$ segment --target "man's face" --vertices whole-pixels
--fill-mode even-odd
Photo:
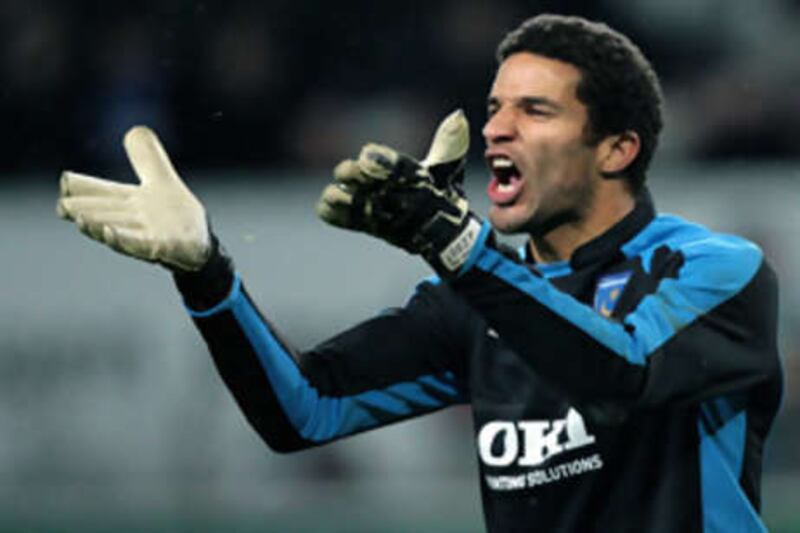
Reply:
[[[526,232],[532,235],[542,235],[563,223],[581,218],[591,206],[596,184],[601,179],[596,164],[596,147],[585,143],[585,133],[588,117],[587,107],[577,99],[576,90],[581,77],[580,71],[570,64],[525,52],[510,55],[499,67],[488,100],[489,117],[483,129],[487,146],[486,157],[492,176],[487,192],[492,203],[489,216],[494,227],[503,233]]]

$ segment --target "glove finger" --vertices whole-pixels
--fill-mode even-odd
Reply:
[[[130,162],[142,184],[148,184],[170,182],[182,183],[158,137],[150,128],[143,126],[137,126],[130,129],[125,135],[123,143]]]
[[[150,244],[143,230],[120,227],[104,226],[102,234],[102,241],[116,251],[128,255],[141,259],[151,261],[155,260]]]
[[[447,164],[465,158],[469,145],[469,125],[463,111],[459,109],[447,116],[439,125],[435,133],[427,155],[422,161],[422,165],[428,168],[443,164]]]
[[[58,200],[56,208],[57,214],[62,218],[73,221],[78,214],[89,213],[98,213],[114,211],[123,211],[127,205],[124,199],[102,196],[77,196],[75,197],[63,197]]]
[[[116,182],[70,171],[65,171],[61,173],[60,184],[60,197],[85,196],[108,196],[126,197],[136,190],[136,186]]]
[[[421,181],[430,181],[431,177],[428,172],[418,161],[391,148],[382,145],[368,144],[363,147],[359,158],[358,165],[362,175],[366,176],[369,182],[375,184],[385,184],[404,185]]]
[[[84,224],[101,225],[136,229],[140,229],[145,226],[144,222],[134,213],[125,211],[119,212],[105,212],[81,213],[77,216],[82,220]]]
[[[330,184],[324,189],[320,198],[316,206],[316,213],[322,220],[334,226],[346,228],[353,228],[353,218],[351,213],[353,206],[353,194],[345,187],[335,184]]]
[[[102,235],[104,226],[105,225],[86,218],[80,214],[75,217],[75,223],[80,232],[95,240],[103,242]]]
[[[367,182],[384,182],[390,178],[399,159],[399,155],[397,151],[384,145],[370,143],[364,146],[359,154],[358,163],[359,170],[365,177]]]
[[[141,221],[127,213],[80,213],[75,218],[75,222],[80,231],[93,239],[105,242],[102,237],[105,229],[110,227],[123,229],[138,230],[143,228]]]
[[[370,181],[362,175],[358,163],[351,159],[346,159],[337,164],[333,171],[333,173],[335,180],[345,183],[365,183]]]

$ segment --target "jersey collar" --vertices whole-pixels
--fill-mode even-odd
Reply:
[[[610,256],[621,253],[620,249],[622,245],[630,240],[655,218],[655,208],[649,190],[645,188],[637,195],[634,209],[606,232],[581,246],[574,252],[570,260],[571,267],[576,270],[584,266],[595,263]]]
[[[574,271],[587,265],[592,264],[619,253],[621,246],[630,240],[655,218],[655,209],[650,192],[647,188],[643,188],[636,198],[634,209],[606,232],[577,248],[568,262],[568,266]],[[524,245],[525,261],[529,263],[535,263],[528,244]]]

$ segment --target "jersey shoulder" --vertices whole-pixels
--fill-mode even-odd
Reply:
[[[702,285],[712,285],[720,288],[725,287],[735,292],[750,281],[764,262],[763,252],[758,245],[741,236],[713,231],[705,226],[674,215],[663,214],[657,216],[640,232],[632,239],[622,246],[623,253],[628,257],[641,257],[643,262],[657,252],[678,256],[682,263],[681,278]]]

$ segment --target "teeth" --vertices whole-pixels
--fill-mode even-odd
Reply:
[[[499,192],[504,193],[510,192],[514,190],[516,186],[515,185],[515,184],[510,183],[506,184],[500,183],[497,188]]]
[[[496,157],[492,159],[492,169],[507,169],[513,167],[513,162],[509,159],[505,157]]]

